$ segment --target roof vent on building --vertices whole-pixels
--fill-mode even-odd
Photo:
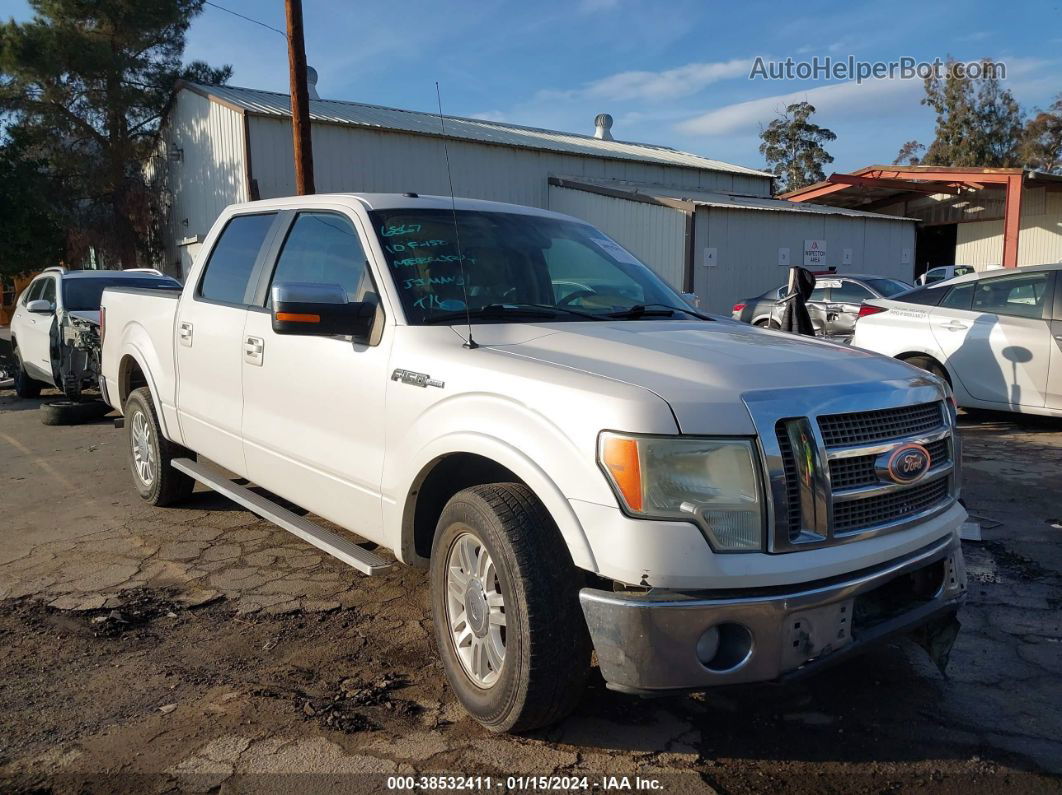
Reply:
[[[614,121],[612,115],[605,113],[600,113],[595,118],[595,130],[594,137],[603,140],[614,140],[611,131]]]
[[[306,76],[308,98],[311,100],[321,100],[316,87],[318,79],[318,72],[312,67],[307,65]]]

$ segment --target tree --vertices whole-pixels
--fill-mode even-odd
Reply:
[[[9,133],[9,139],[0,149],[0,241],[0,280],[56,264],[62,259],[65,246],[65,235],[61,210],[64,188],[48,171],[46,164],[28,155],[26,137],[16,129]]]
[[[1062,173],[1062,93],[1060,93],[1047,111],[1039,111],[1028,123],[1025,128],[1020,151],[1022,164],[1029,168],[1051,173]]]
[[[1023,132],[1022,111],[1010,91],[1003,89],[998,76],[989,60],[982,62],[981,75],[972,78],[963,65],[949,58],[943,76],[933,75],[925,79],[925,96],[920,102],[936,111],[935,137],[920,162],[928,165],[982,167],[1011,167],[1019,165],[1019,148]]]
[[[192,18],[202,10],[204,0],[29,0],[35,16],[27,23],[8,22],[0,27],[0,111],[25,131],[26,138],[33,142],[32,151],[71,192],[66,221],[71,237],[91,244],[106,259],[117,259],[123,267],[134,267],[142,255],[150,260],[152,252],[143,249],[155,236],[150,234],[152,196],[144,183],[143,166],[177,78],[186,77],[205,82],[223,82],[231,76],[230,66],[214,69],[203,63],[181,64],[186,32]]]
[[[896,165],[918,165],[921,161],[921,155],[925,150],[925,146],[914,140],[910,140],[902,146],[893,162]]]
[[[833,132],[810,121],[816,109],[809,102],[792,103],[760,133],[761,143],[759,150],[764,156],[768,167],[778,178],[778,192],[787,192],[824,179],[823,165],[834,162],[822,144],[837,140]]]

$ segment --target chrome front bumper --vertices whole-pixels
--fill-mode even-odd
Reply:
[[[965,569],[959,538],[951,534],[907,556],[853,575],[801,586],[721,594],[717,592],[681,593],[674,592],[616,593],[586,588],[580,592],[580,602],[595,646],[601,672],[611,688],[635,693],[706,688],[721,685],[776,680],[837,662],[871,644],[907,632],[958,609],[966,597]],[[722,628],[718,655],[704,663],[700,658],[711,645],[701,640],[712,626]]]

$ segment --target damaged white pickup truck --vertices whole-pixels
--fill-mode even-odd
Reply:
[[[890,636],[917,630],[947,641],[966,590],[958,530],[963,520],[954,404],[943,381],[903,363],[861,351],[700,315],[625,249],[586,223],[555,213],[503,204],[405,194],[299,196],[230,207],[217,220],[181,294],[107,289],[102,384],[109,403],[124,413],[130,468],[141,496],[158,505],[180,500],[198,480],[368,574],[388,565],[376,552],[277,504],[275,494],[389,551],[401,562],[429,568],[437,646],[449,681],[467,710],[491,730],[524,730],[558,721],[576,705],[595,654],[608,686],[636,695],[778,679],[815,671]]]

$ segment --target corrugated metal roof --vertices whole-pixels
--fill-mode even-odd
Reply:
[[[668,199],[699,206],[736,209],[873,218],[880,220],[908,220],[915,221],[919,219],[856,210],[842,207],[789,201],[782,199],[672,188],[663,186],[637,185],[622,182],[581,178],[566,178],[562,180],[566,187],[593,189],[597,188],[651,198]]]
[[[556,151],[570,154],[630,160],[755,176],[774,176],[767,172],[727,163],[661,146],[602,140],[589,136],[455,116],[444,116],[446,137],[517,147]],[[338,124],[439,136],[442,132],[438,115],[345,101],[327,100],[309,100],[311,120]],[[290,98],[287,94],[230,86],[209,86],[185,82],[181,86],[210,98],[255,114],[282,117],[290,117]]]

